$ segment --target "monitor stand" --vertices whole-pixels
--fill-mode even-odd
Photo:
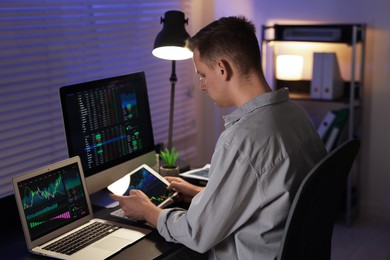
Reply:
[[[115,201],[109,197],[109,192],[107,189],[103,189],[103,190],[90,194],[90,198],[92,205],[105,208],[113,208],[119,205],[119,202]]]

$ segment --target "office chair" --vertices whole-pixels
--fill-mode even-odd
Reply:
[[[294,198],[287,220],[281,244],[277,257],[278,260],[329,260],[331,257],[331,250],[332,234],[336,215],[346,187],[348,174],[357,155],[360,147],[360,141],[356,139],[351,139],[346,141],[331,151],[318,163],[314,167],[305,178],[302,182]]]

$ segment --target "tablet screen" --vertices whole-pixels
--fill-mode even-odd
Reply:
[[[131,189],[135,189],[143,191],[155,205],[161,207],[166,204],[167,200],[168,199],[175,195],[175,192],[167,189],[169,182],[151,168],[146,165],[143,165],[131,172],[107,187],[109,190],[115,194],[122,195],[128,195]]]

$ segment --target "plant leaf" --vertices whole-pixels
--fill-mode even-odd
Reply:
[[[175,151],[175,150],[174,146],[171,150],[167,149],[167,148],[163,151],[160,152],[160,155],[162,159],[165,163],[167,167],[172,167],[176,166],[176,162],[179,156],[179,152]]]

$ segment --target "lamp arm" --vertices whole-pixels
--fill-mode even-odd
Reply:
[[[177,78],[175,70],[176,66],[176,61],[174,60],[172,60],[172,71],[170,79],[171,83],[171,88],[170,105],[169,124],[168,143],[168,150],[171,150],[172,148],[172,139],[173,125],[174,107],[175,87],[175,83],[177,82]]]

